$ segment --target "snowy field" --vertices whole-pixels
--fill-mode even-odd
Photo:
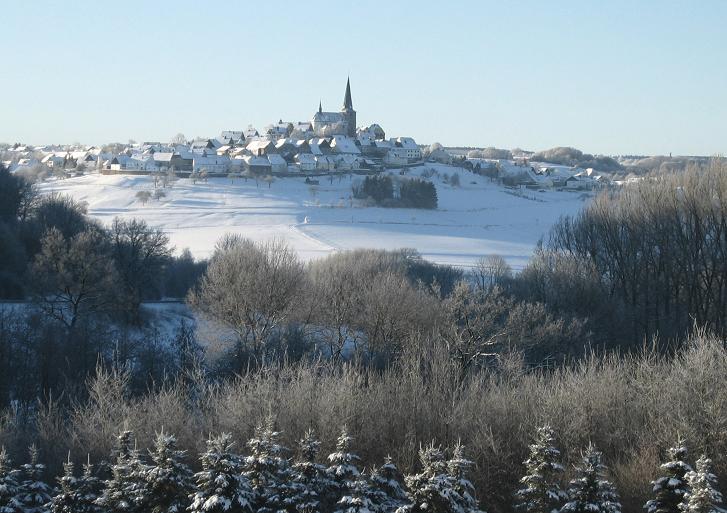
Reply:
[[[43,183],[40,188],[43,193],[60,192],[87,203],[89,214],[109,225],[115,217],[141,218],[165,231],[177,249],[189,248],[196,257],[210,256],[217,240],[226,233],[237,233],[255,240],[282,238],[295,248],[303,260],[310,260],[336,251],[357,248],[378,248],[383,249],[414,248],[432,262],[468,267],[484,254],[500,254],[517,270],[526,263],[538,241],[561,215],[576,213],[589,197],[581,193],[524,191],[525,197],[514,196],[513,192],[465,170],[442,165],[429,165],[409,172],[409,176],[419,175],[423,169],[434,169],[440,174],[432,177],[439,197],[439,209],[435,211],[365,207],[351,200],[351,183],[364,179],[357,175],[334,177],[332,184],[327,177],[319,177],[320,185],[311,187],[301,178],[280,178],[270,185],[252,180],[211,178],[208,183],[193,184],[189,179],[180,179],[164,191],[168,195],[159,201],[151,199],[145,206],[135,196],[139,190],[153,191],[153,179],[148,176],[90,174],[85,176]],[[461,187],[454,188],[444,182],[443,175],[459,172]]]

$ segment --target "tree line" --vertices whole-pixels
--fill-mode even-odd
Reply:
[[[178,448],[176,436],[160,431],[146,457],[137,448],[132,430],[123,430],[118,434],[111,461],[102,461],[95,468],[89,457],[78,474],[69,453],[56,487],[44,482],[44,467],[35,446],[30,446],[30,461],[19,468],[13,467],[4,447],[0,451],[0,512],[18,513],[214,512],[345,513],[484,513],[470,478],[472,464],[459,441],[448,451],[432,443],[418,449],[419,467],[417,472],[403,476],[390,456],[380,466],[362,469],[359,456],[352,450],[353,439],[344,426],[337,439],[334,452],[327,456],[327,465],[318,461],[321,445],[310,428],[298,442],[294,458],[282,444],[273,416],[268,416],[247,442],[248,455],[238,454],[231,434],[210,435],[199,457],[196,474],[189,465],[187,452]],[[564,487],[564,470],[551,426],[538,427],[525,462],[519,488],[512,496],[512,510],[525,513],[621,513],[619,494],[611,482],[601,452],[590,442]],[[710,461],[705,455],[697,459],[695,471],[687,461],[686,445],[680,438],[660,467],[660,474],[651,484],[650,498],[643,507],[649,513],[719,513],[722,499]]]

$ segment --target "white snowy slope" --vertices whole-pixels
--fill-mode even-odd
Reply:
[[[470,267],[481,255],[500,254],[516,269],[520,269],[530,257],[537,242],[561,215],[577,213],[589,196],[581,193],[524,190],[525,197],[517,197],[512,191],[462,169],[441,165],[429,165],[409,172],[407,176],[417,176],[424,169],[436,169],[440,175],[431,178],[437,187],[439,209],[429,210],[364,207],[351,200],[351,183],[364,179],[360,176],[318,177],[320,186],[306,185],[304,178],[279,178],[271,184],[240,179],[211,178],[208,183],[180,179],[164,190],[167,197],[142,204],[135,196],[139,190],[153,191],[153,178],[145,176],[88,174],[84,176],[40,184],[41,193],[59,192],[88,203],[88,214],[108,224],[116,217],[141,218],[165,231],[177,249],[189,248],[196,257],[210,256],[217,240],[226,233],[237,233],[255,240],[282,238],[296,250],[302,259],[309,260],[340,250],[359,248],[378,248],[383,249],[414,248],[432,262]],[[461,186],[453,189],[440,176],[459,172]]]

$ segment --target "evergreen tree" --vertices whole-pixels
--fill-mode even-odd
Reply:
[[[517,510],[526,513],[551,513],[559,511],[567,497],[565,493],[558,484],[560,477],[564,470],[559,461],[560,451],[554,447],[554,434],[552,428],[548,425],[538,428],[534,443],[530,445],[530,456],[524,463],[527,471],[525,476],[519,481],[523,486],[515,495],[516,502],[515,506]]]
[[[188,498],[192,488],[192,473],[188,466],[182,462],[186,452],[177,449],[177,442],[175,437],[161,432],[156,436],[154,450],[149,452],[153,464],[147,468],[144,474],[144,488],[141,501],[143,511],[153,513],[179,513],[185,510],[189,502]]]
[[[23,480],[18,491],[18,500],[22,507],[23,513],[48,513],[47,505],[51,502],[53,491],[49,485],[42,480],[43,473],[45,472],[45,465],[38,462],[38,451],[35,445],[31,445],[29,450],[30,454],[30,462],[22,466]]]
[[[350,451],[353,438],[349,435],[345,426],[337,440],[336,451],[328,456],[329,464],[327,472],[332,482],[331,493],[332,502],[337,503],[353,490],[360,476],[360,471],[355,463],[360,460],[358,456]]]
[[[433,444],[419,450],[419,455],[422,467],[421,472],[417,474],[406,476],[405,481],[408,490],[407,494],[410,503],[397,509],[397,513],[463,513],[462,505],[465,500],[457,493],[455,479],[449,474],[447,462],[441,449]]]
[[[0,450],[0,513],[22,513],[22,505],[18,499],[20,472],[16,469],[12,469],[12,463],[7,454],[4,445]]]
[[[654,498],[648,501],[644,507],[648,513],[679,513],[679,506],[689,489],[686,479],[686,474],[692,470],[691,466],[685,462],[687,455],[687,449],[683,440],[679,438],[676,446],[669,449],[669,460],[661,465],[664,475],[652,482]]]
[[[247,442],[252,454],[244,459],[243,475],[249,480],[255,495],[253,507],[258,513],[268,513],[284,509],[286,505],[286,496],[290,496],[291,471],[289,461],[282,456],[286,450],[279,442],[280,433],[276,429],[274,419],[269,415],[264,422],[256,428],[254,436]],[[294,511],[294,505],[290,504],[290,509]]]
[[[683,500],[679,507],[682,513],[725,513],[726,510],[721,507],[722,497],[721,493],[715,489],[716,481],[716,477],[711,471],[711,460],[703,456],[696,463],[696,471],[691,471],[686,474],[689,490],[685,495]]]
[[[332,482],[331,493],[330,497],[334,503],[333,508],[337,513],[361,513],[375,510],[372,500],[374,493],[367,479],[361,473],[356,463],[361,459],[355,453],[351,453],[351,443],[353,439],[348,433],[345,425],[337,441],[336,451],[328,456],[329,464],[327,472]]]
[[[335,513],[373,513],[376,509],[372,500],[373,493],[368,481],[363,474],[359,474],[357,478],[347,483],[346,490],[336,504]]]
[[[561,509],[561,513],[620,513],[621,509],[618,496],[612,484],[605,479],[607,468],[602,463],[602,454],[596,450],[590,443],[583,457],[582,465],[577,468],[578,477],[570,482],[568,492],[568,501]]]
[[[297,513],[315,513],[329,510],[327,500],[331,495],[333,484],[327,473],[325,466],[316,462],[317,457],[320,450],[320,442],[316,439],[312,430],[308,430],[299,442],[299,459],[292,465],[292,481],[287,502],[293,504]]]
[[[116,461],[111,469],[111,478],[105,482],[105,486],[101,494],[96,501],[96,504],[107,510],[114,512],[138,512],[141,499],[144,481],[145,466],[141,460],[139,452],[136,448],[132,448],[132,439],[133,435],[132,431],[124,430],[117,438]]]
[[[464,446],[459,442],[454,446],[452,457],[447,463],[448,472],[454,484],[453,487],[459,497],[461,510],[466,513],[481,513],[478,507],[475,497],[475,491],[474,487],[467,477],[468,469],[472,466],[473,462],[465,458],[464,453]]]
[[[75,511],[78,513],[102,513],[102,508],[95,503],[103,490],[103,483],[94,475],[93,466],[90,461],[90,456],[87,461],[83,466],[83,471],[81,476],[77,480],[77,502]]]
[[[389,455],[382,466],[372,469],[370,479],[373,489],[373,501],[378,511],[385,512],[394,511],[408,502],[406,492],[401,484],[402,480],[401,474]]]
[[[64,465],[64,475],[58,479],[60,486],[60,490],[53,498],[50,504],[50,511],[53,513],[101,513],[101,508],[94,503],[100,488],[100,483],[92,474],[92,468],[90,463],[84,465],[84,471],[81,477],[74,476],[74,466],[70,459],[70,453],[69,458]]]
[[[197,487],[197,491],[190,496],[192,503],[188,509],[189,513],[248,513],[253,511],[252,506],[254,498],[254,494],[248,480],[241,473],[242,468],[239,457],[231,452],[233,445],[230,433],[223,433],[218,437],[207,440],[207,451],[201,456],[202,470],[194,475]]]

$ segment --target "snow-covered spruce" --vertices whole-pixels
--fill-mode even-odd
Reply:
[[[58,479],[60,487],[50,504],[50,509],[51,513],[102,513],[102,508],[94,503],[96,499],[101,485],[98,479],[93,476],[90,462],[85,465],[81,477],[76,477],[74,473],[74,465],[70,459],[70,453],[69,458],[64,465],[64,474]]]
[[[535,440],[530,446],[530,453],[528,459],[524,461],[526,473],[519,482],[524,486],[515,493],[515,510],[525,513],[551,513],[559,511],[567,499],[566,494],[561,488],[559,482],[564,469],[560,462],[560,452],[554,445],[554,434],[552,428],[547,425],[537,429]]]
[[[335,512],[344,512],[349,513],[373,511],[374,507],[371,499],[373,492],[368,482],[358,469],[357,462],[361,460],[356,454],[351,452],[351,444],[353,439],[349,434],[345,425],[337,440],[336,451],[328,456],[329,464],[327,471],[333,483],[333,490],[335,501],[333,508]]]
[[[141,460],[139,452],[136,448],[132,448],[133,432],[125,430],[117,438],[116,460],[111,469],[111,478],[105,481],[103,490],[96,502],[102,509],[117,512],[128,512],[133,513],[140,512],[140,507],[144,485],[144,475],[146,467]]]
[[[408,498],[410,503],[399,508],[396,513],[475,513],[480,510],[466,510],[463,505],[467,502],[457,491],[458,486],[457,479],[449,474],[448,463],[441,448],[432,444],[419,450],[419,455],[422,467],[420,473],[406,476],[405,481],[408,492]]]
[[[143,489],[140,500],[141,508],[144,512],[157,513],[180,513],[186,510],[189,503],[189,496],[193,488],[191,469],[183,462],[186,452],[177,449],[177,442],[175,437],[161,432],[156,436],[154,448],[150,453],[152,463],[145,471],[143,475]]]
[[[0,513],[22,513],[21,504],[18,499],[18,495],[20,484],[20,471],[12,468],[12,463],[4,446],[0,450]]]
[[[293,511],[295,505],[286,499],[291,495],[291,488],[292,479],[289,461],[283,455],[288,450],[279,443],[280,434],[276,428],[274,419],[269,415],[264,422],[256,428],[254,437],[249,440],[247,444],[252,454],[244,459],[243,474],[249,481],[254,492],[253,509],[259,513],[270,513],[288,508]]]
[[[582,464],[576,468],[577,477],[569,483],[568,494],[568,501],[561,509],[561,513],[621,513],[621,507],[617,493],[614,487],[606,478],[607,468],[602,462],[602,454],[590,443],[582,459]]]
[[[320,442],[316,439],[312,430],[308,430],[299,442],[299,457],[292,466],[292,479],[288,499],[294,506],[296,511],[300,513],[317,513],[330,510],[328,501],[332,494],[333,483],[328,474],[324,465],[317,463],[317,457],[320,450]]]
[[[687,473],[686,477],[689,489],[679,507],[681,512],[686,513],[725,513],[725,509],[721,507],[722,499],[722,495],[716,488],[716,477],[711,471],[711,460],[703,455],[696,463],[696,469]]]
[[[462,510],[467,513],[475,513],[480,511],[475,496],[475,490],[473,485],[467,476],[469,468],[473,465],[472,461],[466,459],[464,452],[464,446],[458,441],[452,451],[452,456],[447,463],[448,472],[454,483],[454,489],[459,497]]]
[[[669,449],[669,460],[661,465],[663,475],[651,483],[653,487],[652,491],[654,498],[648,501],[644,507],[648,513],[680,513],[679,504],[684,500],[684,496],[689,489],[685,475],[693,469],[686,461],[688,452],[684,441],[680,438],[677,442],[676,446]]]
[[[402,483],[403,477],[390,456],[387,456],[383,465],[373,468],[371,474],[370,479],[373,489],[373,501],[378,511],[386,512],[393,511],[407,503],[407,496]]]
[[[201,455],[202,470],[194,475],[197,491],[190,496],[191,506],[187,509],[191,513],[249,513],[253,511],[252,504],[254,495],[249,482],[241,473],[242,467],[239,457],[232,452],[233,442],[230,434],[224,433],[217,437],[211,438],[207,441],[207,451]]]
[[[31,445],[30,450],[30,462],[22,466],[22,471],[23,479],[18,490],[17,498],[24,513],[44,513],[48,512],[48,505],[52,499],[53,491],[51,487],[41,479],[45,471],[45,465],[38,462],[38,451],[35,445]]]

